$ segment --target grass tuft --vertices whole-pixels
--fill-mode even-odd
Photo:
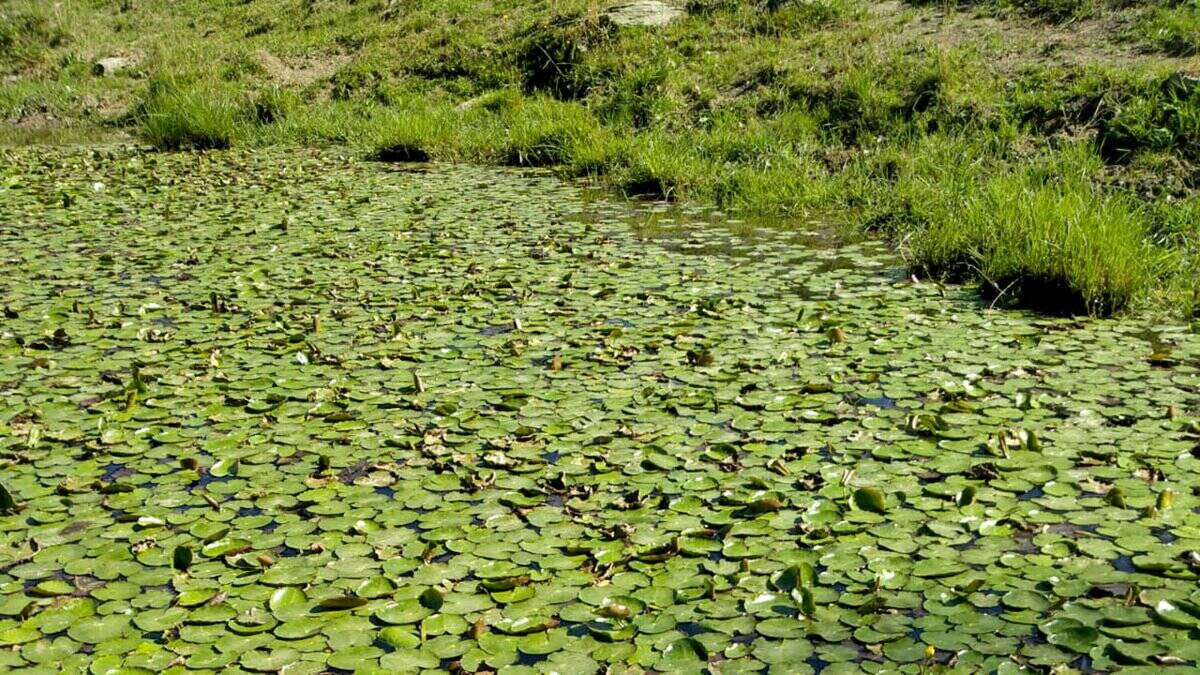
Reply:
[[[35,6],[28,9],[19,9],[11,7],[0,8],[0,70],[17,70],[40,64],[47,59],[49,52],[67,43],[69,39],[69,35],[56,18],[47,15],[46,11],[47,7]]]
[[[434,148],[441,142],[449,121],[449,116],[423,107],[415,107],[399,111],[389,111],[378,118],[369,133],[370,157],[378,161],[395,162],[427,162],[434,156]]]
[[[199,79],[185,79],[174,77],[156,77],[151,83],[147,96],[142,102],[136,115],[141,133],[146,140],[157,148],[170,150],[189,149],[200,150],[229,148],[240,135],[246,110],[242,102],[230,86],[222,82]]]
[[[915,203],[918,228],[911,231],[906,251],[913,267],[927,274],[954,280],[979,278],[984,295],[1003,303],[1030,307],[1049,312],[1103,315],[1119,311],[1148,295],[1162,272],[1166,255],[1149,239],[1151,219],[1144,209],[1129,195],[1099,193],[1089,176],[1100,169],[1088,147],[1079,145],[1050,153],[1040,164],[961,184],[949,191],[930,185]]]
[[[1016,11],[1026,15],[1050,22],[1061,22],[1085,17],[1094,13],[1097,8],[1097,0],[926,0],[907,0],[910,4],[922,6],[965,7],[974,7],[992,13],[1001,14]]]
[[[295,112],[300,106],[300,99],[295,93],[278,86],[268,86],[258,92],[250,103],[250,115],[255,123],[259,125],[270,125],[282,122]]]
[[[576,146],[586,143],[587,139],[598,132],[599,126],[593,117],[582,107],[544,98],[535,98],[505,109],[504,116],[508,132],[503,153],[503,161],[509,165],[532,166],[548,166],[568,164],[576,151]]]
[[[1112,113],[1100,118],[1097,139],[1098,151],[1107,162],[1123,163],[1143,152],[1177,151],[1184,158],[1194,162],[1200,161],[1200,79],[1176,74],[1142,84],[1137,94],[1118,104]]]
[[[1029,15],[1056,22],[1061,22],[1087,16],[1095,11],[1095,5],[1093,0],[1007,0],[1011,3]]]
[[[516,61],[521,72],[525,89],[530,92],[542,92],[564,100],[574,100],[585,96],[591,85],[585,66],[585,59],[589,51],[612,39],[615,34],[615,26],[602,20],[594,13],[581,13],[574,15],[560,15],[533,25],[524,32],[518,43]]]
[[[1192,2],[1181,2],[1173,6],[1162,6],[1154,8],[1137,22],[1133,31],[1136,36],[1146,43],[1172,56],[1187,57],[1200,54],[1200,3]]]

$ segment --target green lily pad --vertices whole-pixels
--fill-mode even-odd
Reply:
[[[462,165],[432,165],[413,172],[345,157],[339,149],[233,149],[189,155],[117,145],[5,148],[5,171],[21,179],[3,192],[6,275],[0,333],[0,474],[0,671],[435,672],[453,663],[470,672],[877,672],[1186,668],[1200,659],[1192,634],[1200,627],[1200,532],[1190,485],[1198,484],[1200,334],[1191,319],[1130,313],[1112,321],[1025,314],[980,305],[970,289],[909,280],[902,259],[876,241],[845,241],[832,248],[790,227],[764,227],[690,203],[613,203],[553,177]],[[465,127],[499,121],[522,144],[521,109],[486,103],[462,112]],[[745,17],[787,23],[804,12],[789,4],[773,12],[714,11],[693,20],[720,32]],[[213,2],[193,18],[205,26],[244,23],[243,10]],[[623,34],[583,55],[582,70],[602,69]],[[781,174],[795,175],[807,157],[766,159]],[[871,103],[887,108],[906,95],[875,86]],[[509,19],[537,24],[542,7]],[[796,122],[783,113],[764,134]]]
[[[378,659],[385,653],[380,648],[369,646],[352,647],[334,652],[328,657],[327,662],[329,667],[343,670],[356,671],[374,667],[378,665]]]
[[[654,666],[657,670],[668,672],[678,672],[703,668],[708,663],[709,657],[707,648],[697,640],[690,638],[682,638],[666,646],[663,650],[661,656]]]
[[[1048,643],[1080,653],[1086,653],[1094,646],[1100,638],[1100,632],[1093,627],[1082,625],[1071,619],[1057,619],[1042,626],[1042,632],[1046,635]]]
[[[375,618],[382,623],[392,625],[404,625],[416,623],[433,613],[430,609],[417,600],[403,600],[390,602],[377,609],[374,613]]]
[[[86,617],[72,624],[68,630],[68,635],[74,640],[87,644],[98,644],[110,641],[125,634],[129,631],[131,622],[129,616],[117,615],[98,617]]]
[[[886,513],[886,509],[885,500],[882,492],[876,488],[867,487],[854,490],[852,497],[852,501],[855,507],[863,511],[881,514]]]
[[[299,651],[292,649],[275,649],[268,652],[256,650],[247,652],[241,655],[239,662],[242,667],[249,671],[264,672],[278,672],[299,661],[301,656]]]

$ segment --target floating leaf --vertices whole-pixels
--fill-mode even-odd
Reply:
[[[756,513],[771,513],[779,510],[784,506],[784,502],[779,498],[775,496],[767,496],[754,500],[749,505],[750,509]]]
[[[193,552],[191,548],[185,545],[180,545],[175,548],[172,555],[172,564],[175,569],[182,572],[186,572],[191,566],[193,559]]]
[[[587,622],[585,626],[590,634],[598,640],[605,642],[613,642],[627,640],[633,637],[637,632],[636,624],[623,620],[603,617]]]
[[[429,588],[422,592],[419,598],[420,604],[427,609],[436,612],[442,608],[444,601],[444,595],[434,588]]]
[[[387,626],[379,630],[379,640],[395,649],[411,649],[416,648],[420,645],[420,640],[418,636],[402,626]]]
[[[100,644],[124,635],[130,628],[130,617],[121,615],[111,615],[100,617],[86,617],[72,624],[68,630],[68,635],[74,640],[87,644]]]
[[[349,671],[357,671],[370,669],[378,664],[378,658],[384,654],[383,650],[373,646],[351,646],[334,652],[327,658],[328,667]]]
[[[205,545],[201,550],[202,555],[212,558],[226,556],[231,556],[251,550],[252,546],[250,540],[235,538],[223,538],[211,542]]]
[[[0,482],[0,514],[14,512],[17,508],[17,503],[12,495],[6,487]]]
[[[803,588],[811,588],[815,583],[816,576],[812,565],[808,563],[801,563],[787,568],[773,579],[772,586],[781,592],[789,592]]]
[[[1156,621],[1164,625],[1188,630],[1200,628],[1200,606],[1194,605],[1185,601],[1177,601],[1173,602],[1162,598],[1153,605],[1153,615]]]
[[[63,580],[55,579],[44,581],[39,583],[28,591],[29,595],[37,597],[54,597],[74,594],[76,589],[73,585]]]
[[[852,501],[855,507],[863,511],[881,514],[886,513],[885,500],[882,492],[876,488],[868,487],[863,487],[855,490],[852,495]]]
[[[597,611],[600,615],[614,619],[627,620],[642,612],[645,608],[645,603],[635,597],[629,596],[618,596],[614,597],[605,597]]]
[[[307,598],[303,590],[292,586],[283,586],[273,591],[268,601],[268,608],[277,614],[290,607],[301,605],[307,603]]]
[[[1100,637],[1099,631],[1092,627],[1083,625],[1073,619],[1057,619],[1042,626],[1042,632],[1046,634],[1047,642],[1080,653],[1086,653],[1093,647]]]
[[[403,173],[322,150],[229,150],[198,155],[106,148],[6,148],[3,159],[22,184],[4,194],[6,277],[0,376],[9,395],[1,412],[4,545],[0,551],[0,671],[263,672],[422,671],[591,673],[629,668],[660,672],[935,671],[953,661],[960,670],[1046,669],[1191,666],[1190,635],[1199,629],[1200,536],[1180,485],[1197,484],[1200,424],[1190,419],[1200,335],[1189,323],[1131,312],[1112,322],[985,310],[963,288],[895,282],[904,262],[869,240],[823,249],[792,228],[749,228],[690,204],[614,205],[551,178],[459,165]],[[75,202],[69,214],[45,198],[92,174],[110,186]],[[1145,364],[1145,339],[1173,345],[1169,363]]]
[[[388,603],[375,611],[374,615],[382,624],[399,625],[415,624],[430,615],[432,611],[420,602],[415,600],[404,600]]]
[[[364,598],[378,598],[391,595],[395,590],[395,585],[385,577],[381,576],[377,576],[363,581],[355,590],[355,595]]]
[[[209,472],[213,477],[222,478],[237,475],[240,468],[240,462],[236,459],[221,459],[216,462],[210,467]]]
[[[318,607],[324,610],[340,610],[353,609],[368,604],[368,599],[352,595],[342,595],[324,599],[319,602]]]
[[[656,670],[668,672],[677,672],[701,667],[708,662],[708,652],[704,645],[694,638],[681,638],[668,645],[662,652],[662,656],[655,665]]]
[[[961,507],[967,506],[975,502],[977,491],[975,487],[968,485],[963,488],[956,496],[956,504]]]
[[[295,649],[285,648],[281,649],[273,649],[269,651],[257,650],[248,651],[240,656],[240,665],[247,670],[259,672],[288,672],[288,667],[300,661],[301,653]]]

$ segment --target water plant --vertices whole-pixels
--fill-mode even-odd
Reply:
[[[601,199],[539,171],[364,163],[335,149],[168,154],[112,147],[6,150],[12,173],[0,219],[3,323],[0,340],[0,668],[37,671],[110,670],[384,671],[532,669],[581,674],[623,668],[678,672],[884,668],[1002,671],[1028,666],[1090,669],[1197,664],[1194,632],[1200,625],[1196,523],[1200,342],[1189,324],[1137,319],[1091,321],[990,310],[967,291],[910,279],[889,249],[872,242],[825,249],[819,239],[763,229],[688,205],[641,208]]]

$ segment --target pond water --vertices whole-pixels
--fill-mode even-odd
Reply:
[[[42,670],[386,671],[619,672],[1006,671],[1069,664],[1081,670],[1192,665],[1200,658],[1200,517],[1196,512],[1200,342],[1187,326],[1142,319],[1084,321],[987,310],[965,290],[912,282],[882,244],[833,245],[819,225],[775,229],[702,210],[617,203],[544,175],[464,167],[396,168],[314,150],[168,155],[123,148],[11,150],[0,199],[0,429],[0,668]]]

